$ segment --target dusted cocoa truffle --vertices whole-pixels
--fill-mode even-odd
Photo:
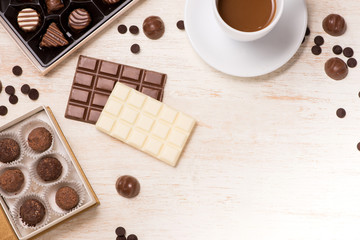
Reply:
[[[158,39],[162,37],[165,31],[165,27],[164,23],[160,17],[156,16],[151,16],[147,18],[146,18],[143,23],[143,30],[145,35],[149,38],[154,40]]]
[[[51,157],[45,157],[40,160],[37,166],[37,173],[43,181],[52,181],[57,180],[60,176],[62,172],[62,168],[63,168],[59,160],[55,158]]]
[[[31,131],[28,137],[28,143],[30,148],[37,152],[43,152],[47,150],[51,147],[52,141],[52,136],[50,132],[45,128],[44,127],[40,127]]]
[[[3,138],[5,139],[0,139],[0,161],[4,163],[8,163],[18,159],[20,155],[20,147],[18,143],[14,140],[9,138]]]
[[[339,58],[335,57],[330,59],[325,63],[325,71],[327,75],[331,78],[335,80],[341,80],[345,78],[348,74],[348,68],[345,62]]]
[[[56,193],[55,200],[57,205],[62,209],[67,211],[72,209],[78,205],[79,201],[79,197],[78,193],[72,188],[67,186],[65,187],[61,187]]]
[[[29,226],[35,226],[42,221],[45,215],[45,208],[43,204],[39,201],[35,199],[29,199],[24,202],[20,208],[20,216],[23,222]]]
[[[139,194],[140,190],[140,184],[137,179],[133,177],[128,175],[124,175],[119,178],[118,179],[116,183],[116,188],[118,193],[122,196],[126,198],[131,198],[135,197]]]
[[[16,168],[17,169],[9,169],[4,172],[0,177],[0,188],[4,190],[5,192],[12,193],[19,191],[24,183],[24,176],[21,170]]]
[[[330,14],[324,19],[322,23],[324,31],[333,36],[340,36],[344,34],[346,30],[346,23],[343,17],[339,15],[335,14]]]

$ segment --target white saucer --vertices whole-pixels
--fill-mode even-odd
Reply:
[[[191,43],[195,50],[203,60],[211,66],[220,71],[234,76],[245,77],[251,77],[263,75],[271,72],[277,69],[289,61],[299,48],[304,37],[307,25],[307,10],[305,0],[285,0],[284,10],[283,15],[277,25],[268,35],[261,39],[253,42],[237,42],[227,37],[216,21],[212,7],[212,0],[187,0],[185,10],[185,28]]]

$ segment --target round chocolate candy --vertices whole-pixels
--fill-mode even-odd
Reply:
[[[323,20],[322,24],[324,31],[330,35],[335,36],[340,36],[344,34],[346,30],[346,23],[343,17],[337,14],[330,14]]]
[[[125,34],[127,32],[127,28],[126,25],[122,24],[118,26],[118,32],[121,34]]]
[[[13,74],[16,76],[21,76],[23,71],[21,67],[19,66],[14,66],[12,70]]]
[[[17,20],[19,26],[22,30],[26,32],[30,32],[34,31],[39,27],[40,23],[40,17],[39,13],[35,10],[31,8],[25,8],[18,13]]]
[[[325,64],[325,71],[327,75],[331,78],[335,80],[341,80],[345,78],[348,74],[348,68],[346,64],[342,59],[336,57],[329,59]]]
[[[47,182],[56,180],[61,176],[63,169],[63,168],[59,160],[55,158],[51,157],[43,157],[39,162],[36,168],[37,173],[41,179]]]
[[[133,44],[130,49],[132,53],[136,54],[140,52],[140,46],[137,44]]]
[[[9,163],[16,160],[20,157],[20,147],[18,143],[14,140],[9,138],[3,138],[5,139],[0,139],[0,162],[5,163]],[[2,113],[3,113],[2,107],[0,107],[0,114],[3,115]],[[6,114],[7,112],[7,107],[6,109]]]
[[[10,85],[5,88],[5,92],[9,95],[14,95],[15,93],[15,88],[12,86]]]
[[[29,94],[30,90],[30,86],[28,84],[24,84],[21,88],[21,92],[26,95]]]
[[[0,116],[5,116],[8,112],[8,110],[6,106],[2,105],[1,107],[0,105]]]
[[[44,205],[39,201],[35,199],[28,199],[21,205],[20,210],[20,216],[23,222],[29,226],[35,226],[43,220],[46,211]]]
[[[126,198],[133,198],[137,196],[139,194],[140,190],[140,185],[139,181],[135,178],[134,177],[127,175],[126,175],[119,177],[116,183],[116,188],[118,193],[122,196]]]
[[[131,34],[136,35],[139,33],[139,28],[137,26],[133,25],[131,26],[130,26],[129,30]]]
[[[68,22],[69,27],[75,32],[79,32],[83,30],[88,27],[91,22],[91,18],[89,13],[84,9],[83,8],[79,8],[72,11],[70,14]]]
[[[31,89],[29,92],[29,98],[32,100],[37,100],[39,97],[39,93],[37,89]]]
[[[79,203],[79,196],[77,192],[72,188],[67,186],[63,187],[61,187],[61,188],[57,190],[55,197],[56,204],[62,209],[68,211],[76,207]]]
[[[158,39],[162,37],[165,31],[165,27],[164,23],[160,17],[156,16],[151,16],[147,18],[146,18],[143,23],[143,30],[145,35],[149,38],[153,40],[154,40]]]
[[[178,26],[176,27],[180,30],[185,30],[184,20],[183,22],[183,20],[179,20],[176,25]]]
[[[333,53],[337,55],[340,55],[343,51],[342,47],[338,45],[335,45],[332,50],[333,50]]]
[[[0,188],[9,193],[13,193],[19,191],[23,185],[25,180],[24,175],[20,169],[16,168],[14,169],[9,169],[5,171],[1,176],[0,174]]]
[[[0,94],[2,91],[3,86],[2,88],[2,82],[0,80]]]
[[[355,68],[357,65],[357,60],[354,58],[349,58],[347,61],[347,63],[348,67],[353,68]]]
[[[38,128],[33,129],[28,136],[28,144],[31,149],[38,153],[43,152],[47,150],[51,147],[53,138],[51,134],[46,128],[42,127],[38,127]]]

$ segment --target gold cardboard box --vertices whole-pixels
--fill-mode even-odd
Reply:
[[[9,129],[32,117],[41,115],[44,118],[48,118],[48,122],[54,131],[55,137],[60,140],[60,144],[65,150],[66,154],[76,171],[75,174],[80,179],[88,198],[88,201],[75,210],[55,219],[39,229],[25,233],[17,226],[11,214],[9,205],[4,197],[0,197],[0,203],[2,208],[0,208],[0,240],[24,240],[31,239],[51,229],[55,226],[71,218],[77,214],[97,205],[101,204],[100,203],[87,178],[69,145],[58,124],[50,108],[42,106],[37,108],[22,116],[0,127],[0,133]]]

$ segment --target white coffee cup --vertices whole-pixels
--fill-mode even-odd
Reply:
[[[269,25],[259,31],[249,32],[240,31],[228,25],[222,18],[219,13],[218,8],[218,1],[220,0],[212,0],[213,4],[213,8],[216,20],[225,33],[231,38],[238,41],[244,41],[244,42],[257,40],[263,37],[267,34],[275,27],[282,15],[284,7],[284,0],[275,0],[276,2],[276,8],[275,15],[273,19]]]

